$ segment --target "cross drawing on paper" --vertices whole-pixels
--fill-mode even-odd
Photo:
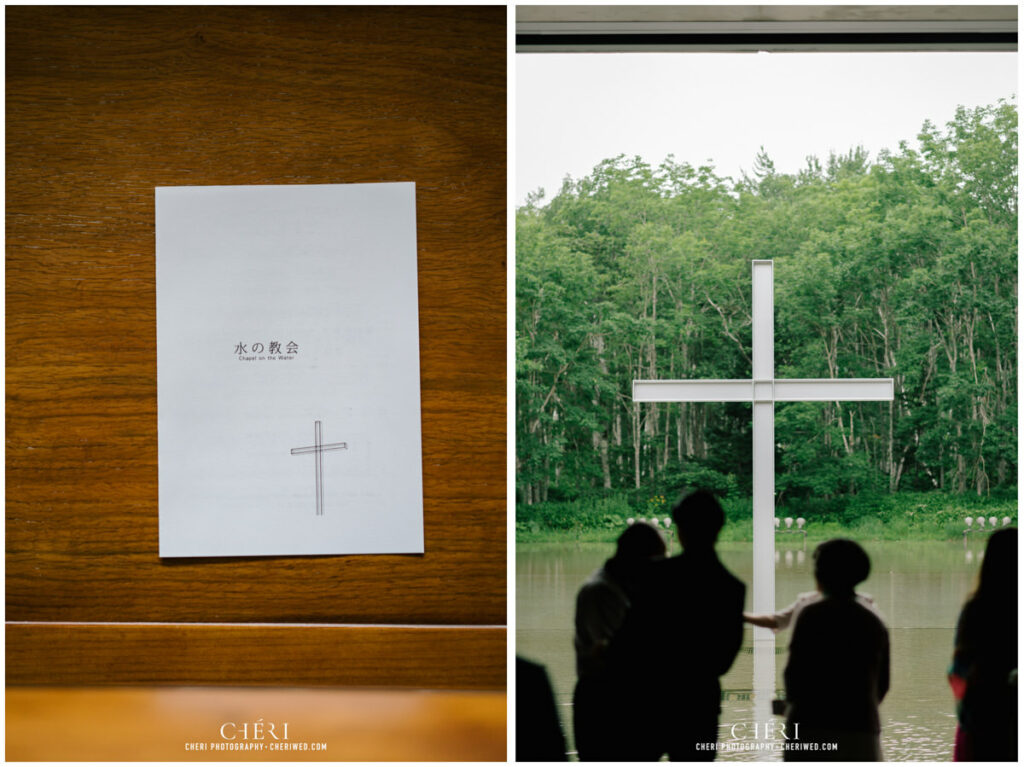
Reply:
[[[322,439],[321,421],[317,420],[315,424],[315,440],[313,446],[300,447],[291,449],[291,455],[315,454],[315,475],[316,515],[321,517],[324,513],[323,490],[323,455],[324,451],[343,450],[348,448],[346,442],[323,444]]]

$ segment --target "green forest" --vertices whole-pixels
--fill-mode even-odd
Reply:
[[[860,146],[825,158],[809,157],[799,173],[780,173],[763,148],[739,181],[669,158],[657,166],[624,155],[603,161],[585,178],[567,180],[550,200],[538,192],[516,211],[516,481],[518,530],[526,534],[585,526],[618,527],[626,515],[663,515],[680,489],[699,486],[713,489],[724,499],[730,518],[749,516],[751,423],[749,403],[633,403],[633,379],[750,378],[750,261],[771,258],[775,264],[775,361],[777,378],[893,377],[895,401],[776,404],[776,506],[814,521],[843,524],[884,508],[889,516],[946,516],[936,528],[953,534],[956,508],[1017,508],[1017,108],[1004,100],[980,109],[959,108],[944,127],[925,122],[918,136],[872,158]]]

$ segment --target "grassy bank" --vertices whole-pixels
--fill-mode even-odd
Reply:
[[[964,517],[997,517],[1000,525],[1004,516],[1017,525],[1017,499],[1009,496],[989,497],[932,492],[885,495],[860,495],[851,498],[781,506],[775,514],[781,519],[802,517],[807,520],[808,541],[819,541],[834,537],[850,537],[860,540],[951,540],[960,538],[965,526]],[[671,502],[660,494],[637,501],[634,494],[621,493],[600,498],[579,499],[575,501],[516,506],[516,542],[613,542],[626,526],[628,519],[664,519],[670,516]],[[719,541],[752,541],[751,499],[739,497],[723,500],[727,521]]]

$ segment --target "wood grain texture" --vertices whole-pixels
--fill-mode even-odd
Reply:
[[[173,621],[503,624],[506,616],[505,245],[505,9],[501,7],[11,7],[6,9],[7,57],[6,466],[7,618],[19,621]],[[154,186],[179,185],[344,183],[414,180],[417,188],[425,555],[181,560],[158,559]]]
[[[6,624],[7,683],[14,685],[55,685],[202,684],[312,686],[379,686],[448,689],[504,689],[506,677],[505,627],[443,627],[232,624],[49,624],[31,622]]]
[[[294,761],[504,761],[506,757],[505,694],[407,691],[336,691],[299,689],[243,691],[217,688],[59,689],[8,688],[6,692],[6,757],[13,761]],[[281,751],[270,749],[275,742],[265,731],[271,721],[280,739],[287,721],[289,744],[309,744],[309,750]],[[232,743],[264,744],[261,751],[218,750]],[[236,726],[224,729],[235,741],[221,740],[220,727],[229,722]],[[263,740],[255,740],[257,720],[262,720]],[[327,750],[312,749],[322,743]]]

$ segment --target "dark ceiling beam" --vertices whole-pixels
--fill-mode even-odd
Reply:
[[[923,51],[932,50],[1015,51],[1017,47],[1017,5],[981,6],[522,6],[517,6],[517,52],[715,51],[732,52],[773,51]]]

